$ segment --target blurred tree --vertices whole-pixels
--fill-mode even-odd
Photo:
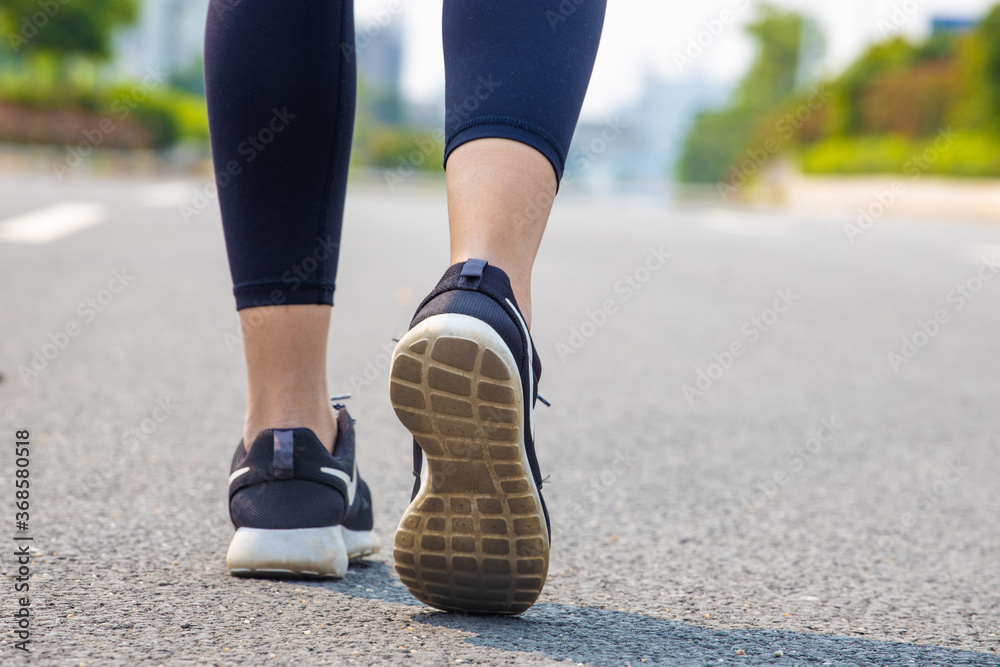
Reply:
[[[1000,5],[996,5],[989,12],[981,23],[976,32],[977,41],[981,44],[983,52],[982,72],[982,83],[994,114],[1000,115]]]
[[[3,0],[0,10],[0,30],[5,48],[17,55],[46,54],[61,59],[71,56],[82,56],[94,59],[107,59],[112,54],[112,35],[116,29],[132,23],[137,18],[137,0],[91,0],[66,2],[62,0]]]
[[[904,70],[914,61],[915,48],[901,36],[888,41],[872,45],[834,82],[835,96],[829,131],[830,135],[849,135],[857,132],[861,124],[859,100],[866,84],[873,78],[881,75]]]
[[[739,159],[755,135],[757,124],[791,96],[802,79],[802,70],[808,68],[807,58],[818,58],[822,50],[820,32],[814,23],[800,14],[764,4],[759,7],[756,19],[745,29],[757,44],[757,55],[746,75],[737,88],[730,106],[722,110],[705,112],[699,115],[687,137],[678,169],[678,177],[683,181],[712,183],[726,180],[730,166]]]
[[[749,110],[757,109],[766,110],[783,101],[795,88],[799,69],[802,65],[800,50],[806,41],[814,41],[819,33],[814,24],[795,12],[786,12],[769,5],[761,5],[756,20],[746,27],[746,32],[757,43],[757,56],[736,92],[736,106]]]
[[[960,77],[965,93],[964,98],[958,101],[953,118],[954,123],[973,129],[1000,135],[1000,4],[989,11],[972,35],[962,41],[959,60],[961,66]]]
[[[683,179],[737,185],[760,172],[769,155],[789,149],[807,173],[903,173],[909,175],[928,173],[979,177],[1000,175],[1000,5],[993,6],[974,29],[966,31],[942,31],[915,43],[898,36],[869,46],[842,74],[824,85],[819,107],[809,102],[804,91],[795,92],[794,62],[801,63],[807,25],[800,22],[799,42],[795,42],[795,17],[765,8],[748,30],[758,43],[758,57],[739,86],[729,108],[699,116],[688,137],[680,175]],[[788,144],[774,140],[784,134]]]
[[[851,103],[854,133],[866,135],[895,134],[913,139],[933,135],[947,125],[950,109],[960,94],[960,89],[955,61],[951,59],[922,61],[906,69],[880,74],[859,89]]]

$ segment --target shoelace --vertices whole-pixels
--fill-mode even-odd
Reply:
[[[346,400],[351,398],[351,394],[341,394],[337,395],[330,396],[331,406],[332,404],[333,409],[339,412],[342,409],[346,409],[346,406],[338,401]],[[350,416],[351,424],[356,424],[357,420],[352,416]]]

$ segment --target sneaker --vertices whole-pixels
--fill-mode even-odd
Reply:
[[[381,543],[373,531],[371,492],[357,473],[353,421],[343,406],[336,404],[338,432],[334,454],[330,454],[314,432],[306,428],[264,430],[258,434],[248,453],[242,440],[233,459],[229,481],[229,511],[236,531],[228,550],[226,561],[232,575],[264,577],[343,577],[350,561],[378,551]]]
[[[534,406],[542,367],[504,271],[474,258],[449,268],[435,289],[420,305],[408,331],[393,351],[389,396],[397,416],[414,437],[414,492],[396,532],[393,552],[396,571],[413,596],[426,604],[442,610],[478,613],[517,614],[527,610],[537,599],[546,580],[550,537],[547,512],[540,493],[542,482],[534,449]]]

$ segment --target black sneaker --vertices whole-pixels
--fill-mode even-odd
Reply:
[[[338,433],[334,455],[329,453],[312,430],[304,428],[263,430],[258,434],[248,454],[241,440],[234,457],[229,478],[229,507],[231,520],[237,529],[227,553],[227,565],[233,575],[265,577],[343,577],[350,561],[378,551],[381,543],[373,531],[371,492],[357,473],[353,421],[343,406],[334,405],[338,412]]]
[[[414,488],[412,500],[400,522],[394,540],[394,565],[403,583],[417,599],[440,610],[479,613],[516,614],[526,610],[537,600],[546,579],[550,538],[547,512],[540,493],[542,482],[534,449],[534,408],[541,365],[505,272],[480,260],[472,259],[450,267],[432,293],[424,300],[392,356],[390,398],[397,416],[414,436]]]

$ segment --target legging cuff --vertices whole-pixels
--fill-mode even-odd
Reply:
[[[332,306],[335,286],[330,284],[307,283],[295,281],[291,282],[273,282],[241,285],[234,288],[237,310],[253,307],[280,305],[325,305]]]
[[[501,116],[487,116],[467,121],[448,137],[445,148],[444,162],[445,166],[450,155],[458,146],[473,140],[487,138],[502,138],[517,141],[536,149],[548,159],[554,169],[558,185],[561,180],[565,166],[566,156],[553,137],[540,127],[516,118]]]

